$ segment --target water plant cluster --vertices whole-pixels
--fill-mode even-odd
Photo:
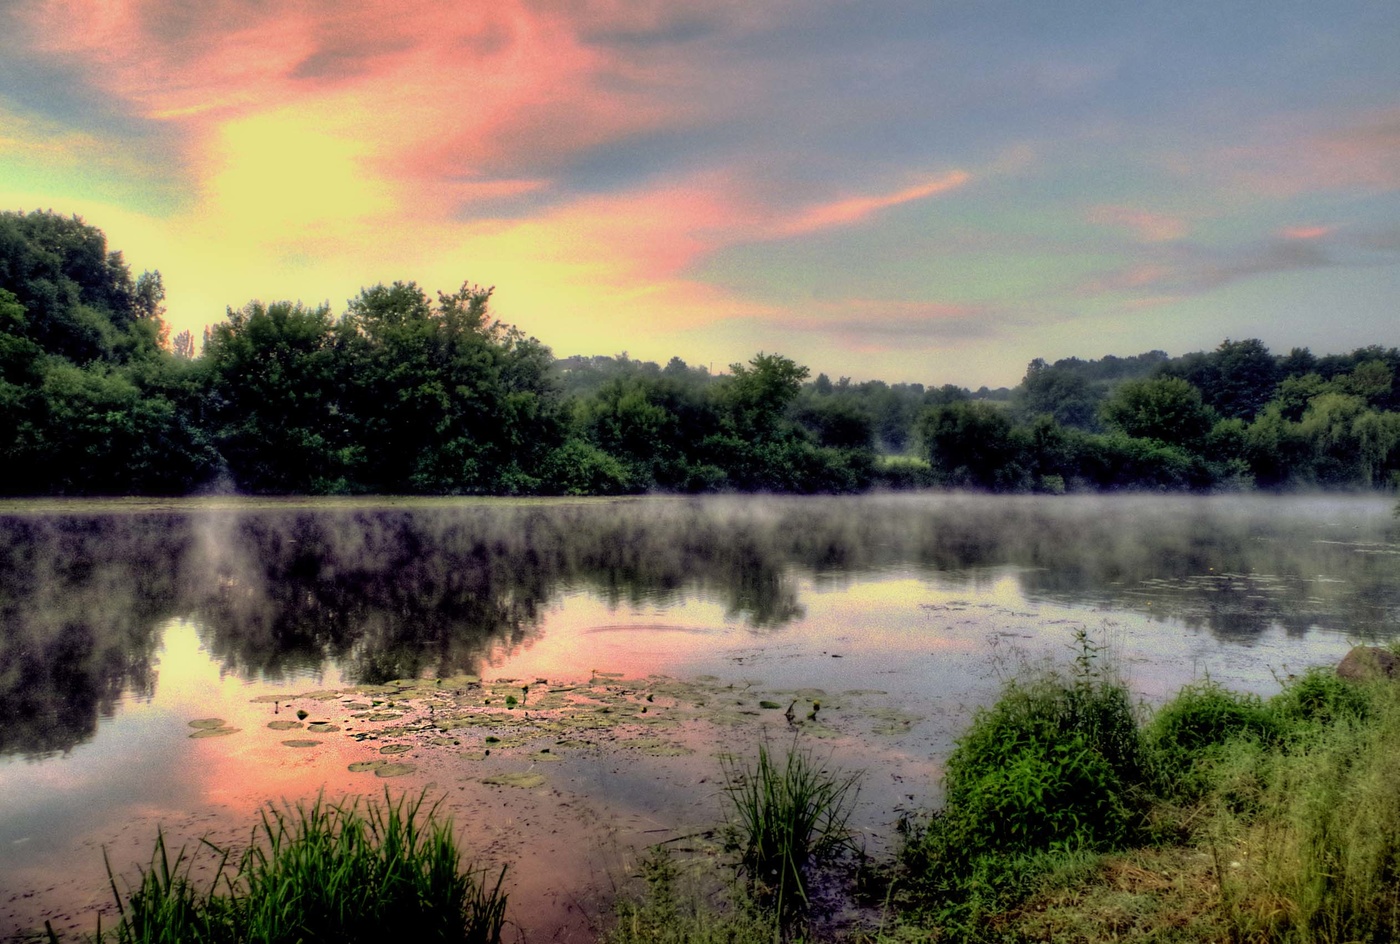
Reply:
[[[193,855],[182,849],[172,857],[162,836],[158,836],[151,863],[123,892],[118,877],[110,878],[119,918],[114,928],[98,929],[97,940],[129,944],[285,944],[324,942],[349,944],[396,940],[499,944],[505,915],[504,874],[463,868],[451,821],[425,801],[425,795],[392,797],[387,791],[382,801],[315,801],[288,807],[267,806],[246,850],[239,855],[204,843],[219,860],[213,879],[206,884],[195,880]]]

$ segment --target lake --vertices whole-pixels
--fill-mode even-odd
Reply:
[[[98,909],[112,910],[101,857],[127,876],[149,856],[158,826],[175,846],[202,838],[237,846],[263,802],[426,789],[452,813],[480,864],[510,862],[511,920],[531,939],[587,940],[642,847],[665,840],[704,854],[723,815],[720,755],[749,753],[759,741],[808,746],[833,765],[866,771],[856,821],[872,851],[887,848],[898,813],[937,803],[940,764],[975,709],[990,702],[1005,679],[1048,661],[1068,663],[1083,634],[1148,706],[1203,677],[1268,695],[1287,674],[1339,660],[1353,643],[1391,640],[1400,632],[1400,527],[1389,499],[1372,497],[1003,497],[921,494],[806,498],[650,498],[524,501],[460,499],[95,501],[0,503],[0,936],[52,923],[59,932],[92,931]]]

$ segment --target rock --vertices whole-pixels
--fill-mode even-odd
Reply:
[[[1392,678],[1396,676],[1400,661],[1390,650],[1378,647],[1358,646],[1351,649],[1339,664],[1335,672],[1339,678],[1355,681],[1365,681],[1377,678]]]

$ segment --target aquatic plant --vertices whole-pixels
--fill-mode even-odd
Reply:
[[[465,944],[499,944],[505,909],[504,868],[497,875],[462,868],[450,820],[439,815],[437,805],[427,805],[426,795],[394,798],[386,790],[383,801],[349,800],[265,807],[248,849],[230,870],[230,853],[203,842],[220,857],[213,882],[203,891],[191,879],[193,859],[182,850],[171,860],[161,833],[149,868],[142,868],[138,882],[124,896],[107,865],[120,920],[110,936],[120,944],[246,944],[294,944],[300,942],[450,941]]]
[[[731,846],[739,855],[739,863],[759,902],[773,905],[780,914],[794,913],[807,904],[807,870],[810,863],[827,859],[853,847],[848,821],[859,787],[860,774],[832,770],[815,760],[809,750],[790,749],[784,761],[776,763],[767,746],[761,744],[753,768],[731,755],[722,759],[731,816],[729,827]]]
[[[621,897],[616,904],[617,923],[604,938],[605,944],[771,944],[781,938],[781,930],[774,916],[761,910],[738,889],[728,889],[727,902],[717,905],[712,896],[683,883],[680,865],[663,847],[653,847],[641,861],[639,870],[645,884],[644,892],[637,898]]]

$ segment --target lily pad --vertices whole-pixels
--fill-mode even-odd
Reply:
[[[237,733],[240,729],[232,727],[226,727],[206,728],[202,728],[193,732],[188,736],[191,738],[208,738],[225,736]]]
[[[403,713],[393,712],[378,712],[367,715],[367,720],[378,722],[396,720],[403,717]]]
[[[215,729],[224,727],[226,723],[224,719],[218,718],[207,718],[190,721],[188,726],[199,729]]]
[[[545,777],[541,774],[529,772],[492,775],[481,780],[483,784],[509,786],[525,789],[532,789],[545,783]]]
[[[308,732],[320,734],[337,732],[341,730],[339,726],[326,722],[313,722],[307,726]]]
[[[376,776],[386,778],[402,776],[410,773],[417,769],[415,764],[404,762],[397,762],[393,763],[387,763],[375,769]]]
[[[364,772],[376,770],[390,763],[384,760],[370,760],[368,761],[358,761],[350,764],[347,769],[351,772]]]
[[[308,748],[318,746],[324,742],[312,739],[291,739],[280,742],[285,746],[296,748]]]
[[[769,700],[762,700],[759,704],[760,708],[765,709],[777,709],[783,707],[780,703]]]
[[[689,749],[676,743],[657,738],[638,738],[616,742],[617,746],[625,749],[637,751],[649,756],[680,756],[694,753]]]
[[[412,750],[412,746],[407,744],[393,744],[380,747],[380,753],[389,755],[405,753]]]
[[[290,720],[275,720],[267,723],[267,728],[273,730],[282,731],[303,728],[302,722]]]

